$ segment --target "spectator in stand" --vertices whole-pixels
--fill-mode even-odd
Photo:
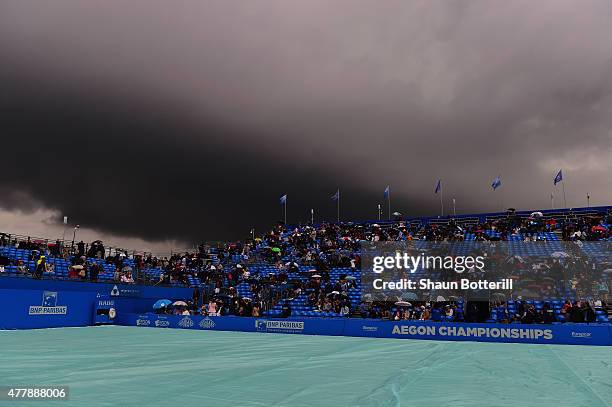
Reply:
[[[98,280],[98,276],[100,273],[100,265],[96,262],[92,262],[90,266],[89,267],[89,275],[90,281],[94,282]]]
[[[78,257],[85,256],[85,245],[83,241],[80,241],[77,245],[77,253]]]
[[[129,284],[133,284],[134,282],[134,280],[131,273],[127,273],[123,272],[125,273],[121,273],[121,282],[124,283]]]
[[[36,279],[40,279],[47,270],[46,264],[46,260],[45,256],[40,256],[40,257],[36,263],[36,266],[35,271],[33,277]]]
[[[282,307],[281,316],[283,318],[287,318],[291,316],[291,312],[292,312],[289,300],[285,300]]]
[[[28,267],[24,264],[23,260],[18,260],[16,268],[18,274],[26,274],[29,272]]]
[[[575,302],[574,302],[569,310],[569,320],[574,323],[585,322],[585,319],[584,310],[582,307],[582,303],[579,301]]]
[[[210,316],[217,316],[217,305],[215,301],[213,300],[212,300],[208,303],[208,307],[207,314]]]
[[[527,324],[531,324],[539,322],[538,319],[538,315],[535,306],[532,304],[530,304],[525,311],[521,319],[521,322]]]
[[[542,309],[542,317],[543,323],[548,324],[550,324],[556,321],[556,316],[555,318],[554,310],[550,308],[550,304],[547,302],[545,302]]]
[[[587,300],[584,304],[584,318],[585,322],[590,323],[592,323],[596,321],[596,316],[595,312],[588,301]]]
[[[193,309],[196,310],[199,308],[200,300],[200,291],[198,287],[194,287],[192,295]]]

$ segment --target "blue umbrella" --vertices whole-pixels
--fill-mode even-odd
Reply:
[[[172,304],[172,301],[171,301],[167,299],[160,299],[153,304],[153,309],[155,310],[159,309],[164,308]]]

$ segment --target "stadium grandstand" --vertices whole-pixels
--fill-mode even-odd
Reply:
[[[534,211],[517,211],[511,208],[504,212],[442,217],[398,218],[393,220],[293,225],[276,224],[267,234],[232,243],[201,244],[195,251],[174,253],[164,256],[107,247],[99,240],[90,243],[43,239],[5,233],[0,234],[0,277],[63,280],[74,282],[94,282],[191,288],[192,296],[151,310],[159,314],[204,315],[209,316],[355,318],[396,320],[539,323],[608,323],[612,315],[612,307],[608,297],[612,268],[609,246],[612,241],[612,206]],[[469,307],[466,298],[446,298],[432,295],[427,298],[392,298],[385,301],[371,301],[362,291],[361,242],[445,242],[459,245],[463,242],[502,242],[508,244],[508,250],[501,262],[511,265],[514,275],[523,277],[535,272],[551,281],[558,280],[559,284],[548,284],[546,291],[535,282],[530,288],[534,292],[528,300],[520,292],[490,298],[483,313],[482,307]],[[581,270],[589,269],[588,279],[578,274],[568,275],[568,263],[579,264]]]

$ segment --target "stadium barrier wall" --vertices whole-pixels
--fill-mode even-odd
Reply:
[[[150,309],[153,303],[160,298],[176,299],[189,298],[192,292],[190,288],[176,287],[162,287],[105,283],[92,283],[76,281],[66,281],[45,279],[39,280],[28,278],[2,276],[0,280],[0,329],[23,329],[86,326],[94,324],[95,311],[101,298],[109,298],[119,303],[117,307],[126,312],[140,312],[144,309]]]
[[[465,323],[453,323],[414,321],[385,321],[366,319],[346,319],[298,318],[278,319],[272,318],[184,316],[176,315],[159,315],[151,313],[134,313],[120,312],[115,324],[128,326],[208,330],[318,335],[410,339],[520,343],[545,344],[566,344],[612,346],[612,324],[564,324],[540,325]]]

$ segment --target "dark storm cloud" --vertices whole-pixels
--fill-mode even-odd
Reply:
[[[191,243],[203,239],[225,239],[247,235],[251,227],[262,228],[281,218],[282,213],[278,202],[281,192],[290,194],[289,213],[293,220],[307,220],[308,214],[305,206],[314,196],[326,203],[332,191],[333,176],[322,182],[323,171],[317,164],[308,172],[292,167],[282,156],[275,160],[245,152],[241,146],[221,142],[224,137],[231,138],[233,132],[254,133],[214,119],[195,125],[150,109],[143,111],[108,101],[52,92],[39,88],[35,94],[17,103],[17,95],[12,97],[11,108],[3,111],[2,128],[14,136],[4,142],[3,149],[6,153],[0,180],[12,194],[4,196],[3,205],[11,209],[34,209],[36,204],[27,197],[39,199],[47,206],[69,215],[72,221],[117,234],[143,236],[152,239],[188,239]],[[333,213],[331,202],[326,214]],[[347,211],[355,216],[359,213]]]
[[[188,2],[177,5],[151,1],[122,4],[63,2],[44,5],[21,1],[3,3],[0,18],[0,49],[7,64],[0,67],[0,82],[6,91],[0,97],[3,158],[0,186],[12,194],[0,199],[0,205],[14,209],[25,193],[34,198],[31,209],[39,204],[71,215],[74,220],[113,233],[151,238],[220,239],[241,237],[252,225],[260,229],[283,215],[277,197],[288,192],[290,220],[305,220],[311,207],[328,220],[336,211],[329,197],[340,185],[344,218],[372,218],[385,186],[391,183],[394,207],[408,214],[433,214],[439,212],[433,189],[437,177],[444,178],[445,199],[456,197],[460,211],[483,211],[510,205],[525,208],[548,207],[553,174],[562,166],[566,172],[568,204],[579,206],[590,191],[594,203],[607,204],[611,202],[612,141],[612,5],[608,2],[564,2],[384,2]],[[504,185],[493,195],[488,185],[500,173]]]

